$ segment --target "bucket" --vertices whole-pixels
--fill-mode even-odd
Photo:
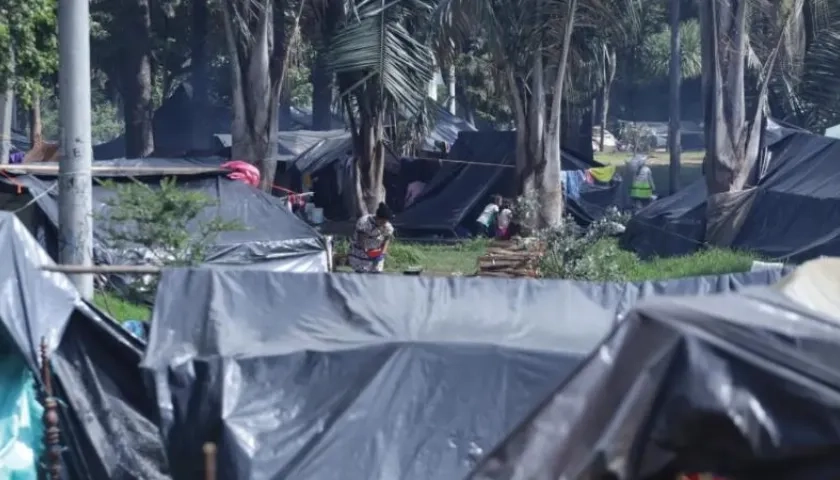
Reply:
[[[309,213],[310,221],[314,224],[319,225],[323,223],[324,221],[323,208],[314,207]]]

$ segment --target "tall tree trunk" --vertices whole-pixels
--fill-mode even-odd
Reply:
[[[670,193],[674,194],[679,190],[681,145],[681,115],[680,111],[681,87],[681,53],[680,30],[680,4],[682,0],[670,0],[670,29],[671,27],[669,78],[669,129],[668,133],[669,167],[669,175]]]
[[[41,107],[40,93],[36,91],[33,94],[31,104],[29,110],[29,133],[30,143],[33,148],[41,143],[42,143],[42,130]]]
[[[312,111],[312,115],[313,129],[321,131],[330,130],[332,126],[333,75],[328,69],[326,65],[326,53],[319,49],[316,55],[312,72],[312,84],[313,88],[312,101],[313,106]]]
[[[125,8],[123,15],[124,37],[126,41],[126,48],[122,65],[122,95],[124,102],[125,138],[126,158],[139,158],[149,156],[154,149],[154,143],[152,125],[151,33],[151,20],[148,0],[131,0]]]
[[[615,51],[605,48],[604,52],[605,60],[604,84],[601,90],[601,96],[599,116],[599,125],[600,129],[599,140],[599,151],[604,152],[605,135],[610,102],[611,87],[615,78],[617,62]]]
[[[294,125],[291,110],[292,105],[291,96],[291,90],[290,92],[291,85],[284,85],[281,89],[279,101],[278,120],[278,131],[288,131],[293,129]],[[312,126],[307,127],[311,128]]]
[[[208,131],[208,124],[206,120],[209,113],[209,58],[207,50],[209,24],[208,11],[208,0],[192,0],[191,63],[192,105],[192,117],[191,121],[192,143],[194,148],[203,149],[211,146],[211,135],[219,132]]]
[[[0,96],[0,135],[2,135],[2,139],[0,139],[0,164],[5,164],[9,163],[11,150],[12,150],[11,138],[12,134],[13,112],[14,91],[11,85]]]
[[[758,159],[762,133],[762,125],[766,107],[768,87],[779,51],[791,24],[789,20],[797,18],[801,12],[803,0],[794,0],[794,6],[789,10],[775,43],[759,75],[760,80],[755,112],[748,122],[745,107],[745,63],[748,43],[747,21],[749,14],[749,0],[716,0],[708,2],[699,2],[703,64],[702,86],[704,103],[706,154],[704,162],[704,173],[709,193],[714,194],[741,190],[745,185],[753,166]]]
[[[222,7],[226,40],[230,57],[233,107],[232,140],[232,157],[253,163],[259,168],[261,176],[261,188],[269,192],[273,187],[276,168],[278,121],[281,87],[285,80],[289,44],[286,40],[282,26],[285,0],[260,0],[258,5],[252,0],[246,0],[238,7],[244,10],[250,9],[256,17],[253,28],[243,33],[233,16],[234,3],[240,0],[223,0]],[[306,1],[303,1],[296,15],[293,33],[289,37],[294,39]]]
[[[564,21],[564,37],[561,52],[556,63],[556,75],[552,91],[552,102],[550,107],[548,127],[545,137],[542,176],[539,181],[540,189],[539,193],[541,210],[540,215],[541,224],[546,227],[555,228],[562,224],[564,215],[561,151],[561,121],[564,87],[571,41],[572,32],[574,28],[574,18],[576,14],[577,0],[569,0],[568,7]],[[591,134],[589,142],[591,150]]]
[[[455,65],[449,65],[446,72],[447,76],[448,95],[447,102],[447,109],[452,115],[456,115],[456,84]]]
[[[466,80],[462,77],[456,77],[455,94],[457,103],[460,107],[460,115],[466,122],[475,127],[475,116],[473,106],[472,106],[466,93]]]
[[[374,213],[379,203],[385,201],[385,190],[383,184],[385,161],[385,152],[383,139],[384,133],[384,112],[378,111],[369,115],[363,115],[360,124],[360,132],[363,149],[361,157],[359,158],[361,175],[359,179],[363,198],[363,209],[360,213]]]

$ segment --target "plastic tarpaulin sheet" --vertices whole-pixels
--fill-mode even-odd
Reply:
[[[601,478],[634,479],[673,478],[680,472],[711,472],[735,478],[767,478],[806,479],[836,477],[840,469],[840,427],[840,378],[836,371],[840,333],[837,324],[791,303],[777,292],[759,288],[737,295],[720,295],[712,301],[702,298],[661,298],[637,306],[569,380],[556,390],[518,429],[485,459],[469,479],[539,480]]]
[[[719,245],[757,253],[768,259],[802,261],[822,255],[840,255],[840,194],[834,186],[840,179],[840,165],[836,160],[840,152],[840,140],[815,135],[770,121],[765,132],[766,152],[753,173],[753,190],[732,202],[722,211],[720,203],[707,211],[705,185],[702,179],[673,195],[654,202],[632,218],[622,239],[622,245],[644,257],[681,255],[692,252],[710,240]],[[723,214],[736,224],[729,231],[725,219],[713,222],[706,233],[706,214]]]
[[[11,480],[38,480],[37,472],[43,437],[43,425],[41,419],[43,408],[37,399],[35,386],[32,375],[22,357],[14,351],[7,339],[0,337],[0,478]]]
[[[626,225],[626,229],[620,240],[621,247],[632,250],[643,258],[679,256],[692,253],[702,247],[706,228],[706,200],[708,192],[704,179],[700,179],[672,195],[657,200],[634,215]]]
[[[236,220],[244,226],[243,230],[220,232],[208,254],[207,263],[217,265],[255,266],[273,270],[314,271],[328,271],[327,240],[288,210],[280,200],[241,182],[233,181],[221,175],[180,176],[178,183],[180,187],[193,191],[200,191],[215,201],[216,205],[208,207],[202,218],[220,217],[226,220]],[[54,182],[52,178],[21,175],[13,179],[27,188],[45,214],[53,229],[58,227],[58,206]],[[98,227],[95,231],[95,259],[98,264],[132,264],[138,261],[139,252],[124,252],[109,247],[106,233]],[[198,159],[191,160],[146,159],[139,161],[132,160],[101,162],[118,167],[144,166],[151,167],[210,165],[213,161]],[[98,219],[107,218],[108,206],[104,203],[115,194],[113,190],[94,184],[93,190],[95,214]],[[154,188],[159,180],[158,176],[144,178]]]
[[[526,282],[464,278],[308,274],[302,275],[252,271],[168,270],[163,275],[143,367],[148,370],[160,406],[161,428],[171,458],[184,459],[173,473],[173,478],[199,478],[201,444],[215,440],[219,447],[219,478],[419,479],[463,477],[488,446],[498,442],[534,403],[561,381],[612,325],[612,315],[591,301],[572,284],[564,282]],[[191,298],[188,309],[182,298]]]
[[[504,194],[511,189],[501,184],[506,177],[512,186],[514,175],[516,141],[515,132],[490,131],[486,132],[461,132],[449,153],[448,158],[476,164],[444,162],[439,172],[426,186],[413,205],[395,217],[394,225],[405,232],[452,232],[471,215],[477,216],[480,209],[485,206],[480,203],[494,193]],[[596,162],[584,160],[570,151],[562,150],[562,166],[564,170],[577,170],[604,166]]]
[[[793,267],[785,267],[781,269],[771,269],[747,272],[636,282],[575,282],[579,289],[591,300],[612,312],[618,319],[643,299],[656,296],[694,296],[736,292],[748,287],[773,285],[778,282],[786,275],[793,271]]]
[[[835,188],[840,180],[840,140],[806,133],[796,133],[787,137],[774,147],[768,171],[759,185],[758,191],[747,216],[732,244],[736,248],[755,251],[769,258],[781,258],[799,261],[826,255],[840,255],[840,190]]]
[[[143,345],[122,329],[80,301],[74,288],[63,274],[42,271],[39,266],[54,264],[21,223],[12,214],[0,213],[0,252],[8,263],[0,275],[0,281],[4,294],[0,298],[0,322],[11,344],[18,350],[30,371],[40,378],[38,348],[42,337],[47,338],[60,410],[61,443],[65,448],[63,462],[68,478],[97,480],[105,478],[116,480],[168,478],[166,462],[156,423],[150,419],[157,415],[154,403],[149,401],[140,375],[139,364]]]
[[[635,284],[558,281],[333,274],[282,274],[254,271],[192,270],[166,270],[160,285],[149,343],[143,363],[160,407],[161,427],[170,458],[183,459],[173,472],[174,478],[199,478],[201,444],[214,440],[219,446],[220,478],[358,478],[393,479],[462,478],[486,449],[504,437],[539,395],[556,387],[612,328],[617,314],[627,311],[639,297],[661,294],[696,295],[738,288],[747,282],[770,283],[781,275],[779,271]]]

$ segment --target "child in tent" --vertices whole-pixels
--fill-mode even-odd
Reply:
[[[491,201],[483,210],[476,221],[476,234],[479,236],[492,237],[495,229],[496,219],[502,204],[502,198],[498,195],[494,195]]]

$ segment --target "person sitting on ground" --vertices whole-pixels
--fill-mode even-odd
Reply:
[[[651,169],[647,164],[647,157],[640,155],[635,157],[631,161],[631,167],[634,173],[633,180],[631,185],[630,194],[633,206],[633,211],[637,212],[647,206],[656,198],[655,193],[655,186]]]
[[[502,198],[498,195],[492,196],[492,201],[487,205],[479,216],[476,221],[476,235],[487,237],[492,237],[494,233],[494,225],[502,203]]]
[[[510,201],[505,198],[502,202],[501,209],[497,216],[496,227],[496,239],[505,240],[509,238],[508,232],[511,222],[513,214],[512,211],[512,206]]]
[[[380,203],[375,213],[362,216],[357,222],[348,257],[349,264],[356,273],[381,273],[384,268],[384,262],[389,246],[394,234],[394,228],[391,223],[393,215],[389,207],[384,203]]]

